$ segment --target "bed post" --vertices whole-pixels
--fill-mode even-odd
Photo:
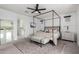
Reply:
[[[44,21],[44,32],[45,30],[45,19]]]
[[[62,38],[61,27],[61,17],[59,17],[59,26],[60,38],[59,37],[60,41]]]
[[[52,9],[52,27],[54,26],[54,13]],[[52,41],[53,39],[54,41],[54,32],[52,28]]]
[[[0,35],[1,33],[1,18],[0,20]],[[0,46],[1,44],[1,38],[0,40]]]
[[[33,17],[33,24],[34,22],[34,15]],[[33,36],[34,34],[34,27],[33,29]]]

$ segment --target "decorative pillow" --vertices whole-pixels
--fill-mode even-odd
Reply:
[[[52,30],[54,29],[49,29],[49,33],[52,33]]]

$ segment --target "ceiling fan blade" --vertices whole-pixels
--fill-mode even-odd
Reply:
[[[46,10],[46,8],[42,8],[44,9],[37,9],[40,10]]]
[[[40,11],[37,12],[42,13]]]
[[[27,7],[27,9],[35,10],[35,9]]]
[[[34,13],[36,11],[31,12]]]

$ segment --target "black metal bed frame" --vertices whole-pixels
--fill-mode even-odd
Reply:
[[[42,13],[38,15],[33,16],[33,23],[35,21],[34,18],[43,19],[41,18],[36,17],[38,16],[49,13],[50,11],[52,14],[52,27],[54,24],[54,19],[58,19],[57,18],[59,19],[59,27],[60,39],[62,38],[61,29],[61,17],[57,14],[59,13],[57,13],[53,10],[49,11],[44,13]],[[58,17],[54,18],[54,14],[58,16]],[[53,35],[55,34],[52,34],[52,37],[54,40]],[[33,29],[33,35],[34,33],[34,27]],[[45,20],[49,20],[51,19],[47,19]],[[44,27],[45,27],[45,26],[44,25]],[[52,30],[52,32],[53,32],[53,31]]]

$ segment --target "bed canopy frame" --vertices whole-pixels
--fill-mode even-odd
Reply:
[[[61,18],[58,13],[53,10],[49,11],[44,13],[42,13],[38,15],[33,16],[33,24],[35,22],[35,18],[43,20],[52,20],[52,28],[54,25],[54,20],[57,19],[59,20],[59,24],[58,28],[60,36],[59,38],[61,39],[62,38],[61,31]],[[50,14],[51,12],[51,18],[49,19],[47,19],[39,17],[40,16],[47,15],[45,14]],[[35,31],[33,27],[33,33],[34,35],[34,31]],[[52,39],[53,37],[54,33],[53,35],[52,33]],[[45,25],[44,23],[44,27],[45,29]],[[53,31],[52,30],[52,32],[53,32]]]

